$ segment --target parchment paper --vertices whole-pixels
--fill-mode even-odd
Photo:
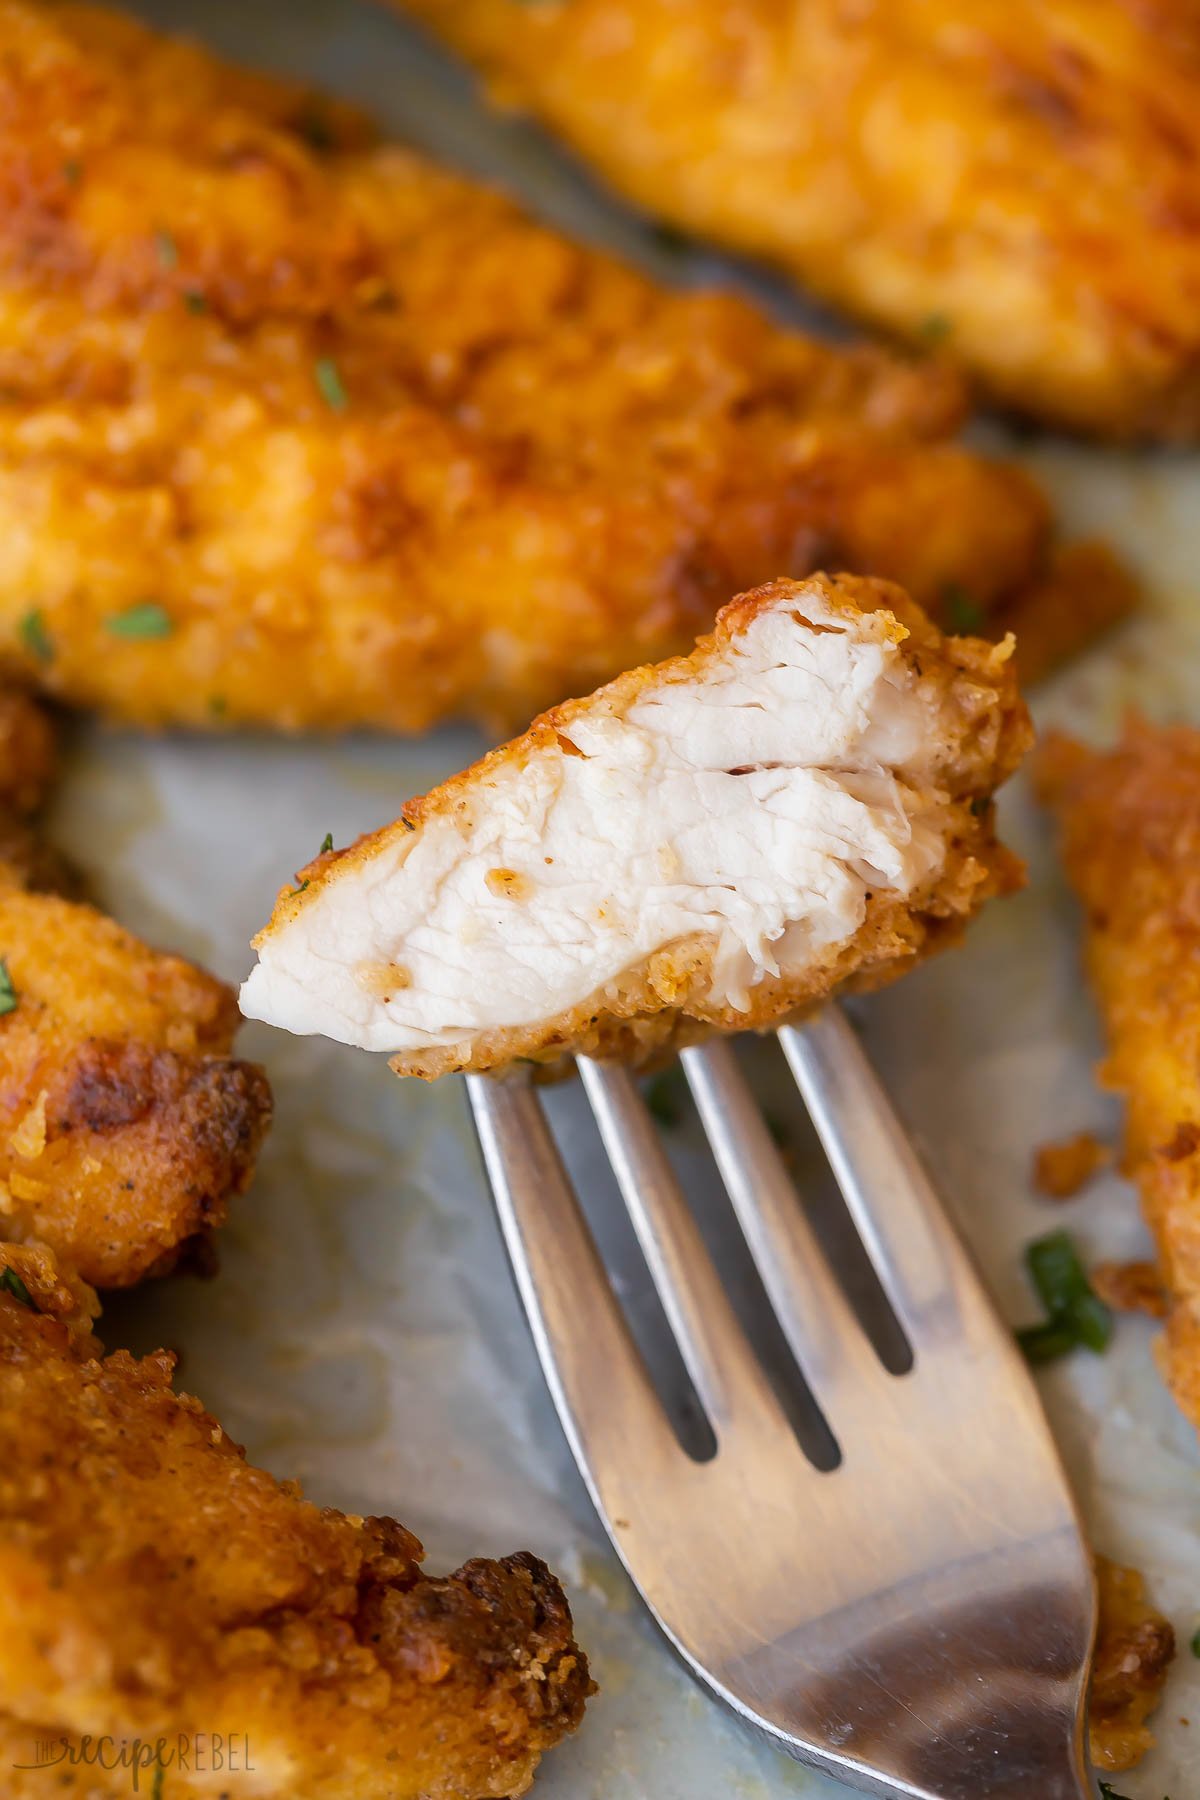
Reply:
[[[556,1423],[513,1291],[479,1170],[460,1083],[398,1084],[379,1058],[250,1026],[241,1050],[267,1064],[279,1109],[257,1182],[223,1235],[219,1277],[165,1282],[107,1308],[107,1341],[181,1348],[184,1380],[268,1468],[301,1478],[312,1497],[359,1512],[392,1511],[421,1535],[436,1570],[476,1554],[532,1547],[563,1575],[602,1689],[579,1735],[547,1760],[537,1790],[548,1800],[744,1800],[843,1793],[751,1739],[689,1681],[648,1622],[599,1528]],[[1092,1084],[1099,1039],[1077,965],[1077,922],[1049,855],[1044,829],[1019,781],[1003,801],[1003,829],[1032,865],[1031,889],[982,919],[965,947],[864,1005],[867,1040],[1011,1319],[1034,1316],[1018,1257],[1028,1238],[1065,1222],[1090,1255],[1122,1257],[1147,1253],[1132,1190],[1114,1175],[1059,1211],[1032,1197],[1027,1176],[1033,1146],[1077,1129],[1115,1130],[1117,1109]],[[417,743],[142,739],[80,726],[53,824],[56,837],[90,870],[98,895],[132,929],[240,979],[280,878],[311,855],[328,829],[337,842],[395,815],[403,799],[459,768],[484,746],[471,732],[446,730]],[[547,215],[677,278],[748,282],[781,311],[806,317],[780,285],[705,256],[680,254],[605,200],[528,126],[487,118],[458,74],[394,18],[348,0],[162,0],[137,7],[158,24],[191,30],[239,57],[302,73],[371,106],[389,126],[516,189]],[[1134,1800],[1195,1800],[1200,1793],[1200,1667],[1186,1647],[1200,1617],[1200,1454],[1154,1372],[1151,1325],[1131,1318],[1105,1358],[1073,1357],[1044,1376],[1044,1392],[1100,1548],[1145,1570],[1182,1641],[1151,1760],[1114,1784]],[[1146,572],[1153,600],[1145,617],[1038,696],[1038,717],[1110,736],[1125,704],[1200,719],[1200,468],[1195,457],[1124,456],[1031,438],[1016,449],[1048,481],[1075,527],[1106,530]],[[777,1113],[788,1109],[786,1082],[764,1071]]]

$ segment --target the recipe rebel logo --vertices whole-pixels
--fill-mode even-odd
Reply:
[[[88,1767],[128,1774],[131,1794],[147,1794],[150,1800],[170,1800],[169,1772],[185,1774],[247,1774],[255,1772],[248,1735],[196,1732],[152,1739],[61,1734],[51,1738],[31,1740],[29,1760],[14,1761],[13,1768],[26,1771],[47,1770],[60,1767]]]

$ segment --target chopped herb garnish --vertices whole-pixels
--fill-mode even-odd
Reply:
[[[1018,1332],[1018,1340],[1030,1363],[1046,1363],[1081,1347],[1096,1353],[1104,1352],[1112,1337],[1113,1323],[1111,1310],[1095,1294],[1072,1241],[1066,1231],[1056,1231],[1028,1245],[1025,1258],[1030,1277],[1047,1313],[1046,1323]]]
[[[319,854],[323,855],[333,850],[333,840],[331,832],[327,832],[321,844]]]
[[[1190,1641],[1190,1645],[1191,1651],[1194,1657],[1200,1658],[1200,1628],[1197,1628]]]
[[[14,987],[5,958],[0,958],[0,1016],[13,1012],[19,1003],[19,997]]]
[[[31,1310],[36,1310],[28,1288],[16,1271],[10,1267],[5,1267],[0,1273],[0,1288],[8,1292],[22,1304]]]
[[[1018,1330],[1016,1334],[1018,1343],[1028,1362],[1034,1366],[1040,1366],[1059,1359],[1077,1347],[1076,1335],[1070,1326],[1065,1324],[1047,1323]]]
[[[78,159],[69,159],[62,164],[62,172],[64,180],[71,186],[78,186],[82,178],[82,165]]]
[[[924,320],[920,328],[920,335],[927,344],[938,344],[950,335],[953,329],[952,321],[947,315],[940,313],[932,313]]]
[[[1066,1315],[1077,1300],[1092,1293],[1087,1278],[1072,1240],[1067,1232],[1059,1230],[1031,1242],[1026,1248],[1025,1259],[1032,1282],[1049,1315],[1054,1318]]]
[[[1100,1780],[1099,1785],[1102,1800],[1128,1800],[1128,1797],[1120,1794],[1109,1784],[1103,1780]]]
[[[227,701],[225,695],[215,694],[209,697],[208,706],[210,714],[215,718],[223,718],[227,712]]]
[[[310,884],[310,880],[306,878],[295,886],[291,891],[291,897],[297,896],[303,893]]]
[[[331,357],[322,357],[317,360],[314,366],[315,381],[322,397],[331,410],[338,412],[345,411],[349,405],[348,396],[336,363]]]
[[[969,804],[969,809],[973,816],[980,818],[986,817],[990,810],[992,802],[989,796],[974,796]]]
[[[207,299],[203,293],[195,290],[187,290],[184,295],[185,305],[188,312],[194,315],[200,315],[206,313],[208,309]]]
[[[41,663],[48,664],[54,660],[55,653],[53,643],[48,633],[42,611],[36,608],[26,613],[21,620],[18,629],[23,646]]]
[[[139,603],[108,619],[107,628],[112,635],[128,639],[161,639],[171,635],[174,625],[170,615],[158,602],[147,601]]]
[[[178,248],[174,239],[168,231],[157,230],[154,239],[155,247],[160,265],[167,270],[173,270],[178,266],[179,258]]]
[[[682,1122],[687,1088],[686,1077],[677,1063],[654,1077],[645,1085],[644,1096],[646,1105],[652,1116],[667,1129],[677,1128]]]
[[[942,605],[945,618],[951,631],[957,633],[970,633],[978,630],[984,621],[983,609],[963,587],[956,583],[947,583],[942,591]]]
[[[416,831],[416,824],[406,817],[402,815],[400,822],[408,831]]]

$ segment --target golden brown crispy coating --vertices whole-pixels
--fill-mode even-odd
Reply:
[[[973,372],[998,398],[1032,413],[1108,435],[1194,440],[1200,420],[1200,36],[1194,0],[895,0],[880,6],[813,0],[576,0],[526,6],[510,0],[398,0],[478,62],[503,100],[527,107],[559,131],[626,195],[679,226],[784,265],[814,292],[914,344],[934,345]]]
[[[65,861],[36,828],[36,817],[47,797],[56,772],[57,750],[54,727],[45,709],[28,693],[21,689],[0,687],[0,860],[30,888],[71,892],[77,880]]]
[[[834,349],[781,330],[732,296],[670,294],[604,256],[537,226],[497,195],[396,148],[366,148],[336,120],[314,149],[310,98],[288,86],[242,75],[114,15],[82,6],[0,1],[0,649],[55,694],[142,724],[421,728],[456,714],[510,727],[563,695],[689,645],[728,594],[777,575],[833,565],[892,576],[950,622],[1046,607],[1057,652],[1133,603],[1130,579],[1105,552],[1056,551],[1047,502],[1026,475],[948,442],[962,415],[962,390],[946,368],[906,368],[875,349]]]
[[[524,1794],[541,1754],[578,1723],[590,1685],[562,1590],[532,1555],[473,1561],[445,1579],[424,1576],[418,1540],[392,1520],[353,1518],[305,1503],[296,1486],[255,1470],[198,1401],[171,1391],[172,1357],[162,1352],[138,1361],[121,1351],[100,1361],[54,1317],[41,1316],[0,1288],[0,1751],[8,1800],[122,1800],[132,1791],[130,1771],[59,1764],[24,1773],[11,1765],[35,1761],[37,1741],[103,1736],[174,1748],[182,1732],[195,1753],[217,1733],[240,1748],[241,1767],[221,1781],[194,1779],[165,1757],[162,1792],[179,1800],[220,1792],[239,1800],[483,1800]]]
[[[1086,911],[1086,962],[1106,1026],[1109,1052],[1102,1075],[1126,1100],[1124,1167],[1138,1186],[1145,1215],[1155,1237],[1170,1301],[1165,1340],[1165,1365],[1172,1388],[1183,1410],[1200,1425],[1200,880],[1200,732],[1186,727],[1161,728],[1133,719],[1116,749],[1099,753],[1055,735],[1043,745],[1036,766],[1041,792],[1058,817],[1066,869]]]
[[[96,1287],[124,1286],[171,1267],[189,1241],[201,1238],[224,1219],[230,1197],[247,1186],[270,1114],[270,1092],[261,1069],[229,1056],[238,1021],[234,995],[222,982],[180,959],[153,951],[91,907],[28,890],[0,863],[0,946],[16,1001],[0,1020],[0,1221],[6,1236],[43,1241]]]
[[[928,699],[929,734],[936,732],[940,703],[959,724],[961,741],[947,748],[937,781],[950,797],[945,864],[906,896],[884,886],[866,898],[865,916],[857,931],[807,955],[799,965],[757,978],[743,1005],[733,1005],[714,975],[720,945],[714,934],[700,931],[671,942],[592,993],[568,1012],[522,1025],[479,1029],[453,1044],[403,1051],[391,1059],[396,1073],[430,1079],[461,1069],[486,1070],[520,1059],[553,1063],[572,1053],[643,1062],[661,1059],[716,1031],[766,1029],[816,1006],[836,989],[874,987],[898,976],[925,956],[953,942],[986,899],[1021,885],[1022,867],[995,839],[991,794],[1014,770],[1032,740],[1029,718],[1018,691],[1010,647],[964,638],[945,638],[897,587],[877,580],[816,575],[804,583],[776,582],[739,597],[719,612],[715,629],[686,657],[628,672],[593,695],[564,703],[537,719],[528,731],[429,793],[408,803],[396,823],[361,838],[349,849],[323,853],[280,893],[272,920],[253,942],[261,951],[319,901],[326,883],[364,873],[373,860],[435,819],[461,817],[468,834],[476,811],[487,811],[492,776],[528,765],[545,753],[580,754],[570,737],[582,719],[622,719],[649,687],[704,682],[708,663],[719,664],[756,618],[785,603],[797,612],[843,614],[849,626],[865,612],[890,613],[891,636]]]
[[[1126,1770],[1141,1759],[1154,1742],[1145,1720],[1159,1705],[1175,1649],[1175,1634],[1169,1622],[1146,1600],[1144,1578],[1136,1571],[1096,1557],[1099,1597],[1099,1626],[1089,1703],[1090,1749],[1094,1765],[1102,1771]]]

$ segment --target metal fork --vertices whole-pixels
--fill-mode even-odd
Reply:
[[[618,1554],[662,1629],[702,1683],[788,1754],[873,1794],[919,1800],[1078,1800],[1093,1793],[1083,1746],[1083,1703],[1095,1623],[1094,1578],[1071,1494],[1032,1383],[843,1013],[830,1006],[810,1022],[777,1035],[858,1232],[913,1354],[908,1373],[885,1370],[819,1246],[788,1172],[727,1041],[685,1050],[681,1061],[721,1176],[789,1347],[841,1450],[840,1464],[823,1472],[808,1460],[733,1310],[635,1083],[619,1065],[581,1059],[579,1070],[656,1289],[718,1446],[710,1461],[693,1461],[673,1433],[581,1212],[528,1070],[468,1078],[470,1101],[505,1240],[548,1382],[577,1462]]]

